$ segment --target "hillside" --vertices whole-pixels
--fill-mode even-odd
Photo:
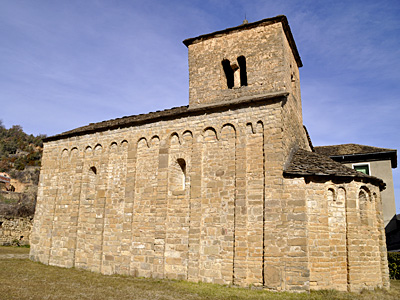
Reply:
[[[8,129],[4,126],[0,119],[0,175],[3,175],[3,181],[0,186],[0,216],[31,216],[34,214],[42,153],[43,149],[43,141],[44,135],[35,136],[26,134],[20,125],[15,125]]]

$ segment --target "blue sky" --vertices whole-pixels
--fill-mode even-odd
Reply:
[[[333,1],[207,0],[178,1],[146,0],[123,0],[47,1],[0,0],[0,117],[7,129],[15,124],[21,125],[26,133],[52,135],[94,122],[169,108],[188,104],[188,79],[187,48],[181,43],[184,39],[242,24],[245,14],[250,22],[282,14],[287,16],[304,65],[300,70],[304,123],[308,129],[314,145],[325,145],[355,143],[400,150],[400,26],[400,0]],[[400,213],[400,166],[394,172],[397,213]]]

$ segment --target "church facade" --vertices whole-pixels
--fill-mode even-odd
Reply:
[[[380,192],[385,187],[382,180],[355,171],[314,152],[302,120],[299,72],[302,63],[286,18],[279,16],[185,40],[189,53],[189,105],[157,112],[106,121],[79,128],[45,139],[36,212],[31,238],[30,259],[55,266],[81,268],[105,274],[125,274],[136,276],[179,279],[245,286],[253,285],[275,290],[333,289],[358,291],[364,288],[389,287],[389,282]]]

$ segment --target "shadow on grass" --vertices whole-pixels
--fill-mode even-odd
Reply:
[[[400,283],[393,281],[391,290],[385,290],[365,291],[359,294],[345,293],[332,290],[317,291],[309,293],[302,293],[272,292],[260,290],[232,287],[203,283],[195,283],[183,281],[136,278],[128,276],[117,275],[107,276],[79,269],[68,269],[45,265],[27,260],[5,259],[0,259],[0,299],[122,299],[149,299],[153,300],[164,299],[178,300],[182,299],[189,300],[212,299],[233,299],[237,300],[244,299],[279,299],[313,299],[317,300],[346,299],[400,299]],[[0,254],[7,247],[0,247]],[[21,251],[19,247],[15,251]],[[25,251],[30,249],[21,248]]]
[[[29,254],[30,249],[29,246],[22,246],[18,247],[12,246],[0,246],[0,255],[7,254]]]

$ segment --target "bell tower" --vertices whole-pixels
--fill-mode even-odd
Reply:
[[[286,16],[278,16],[251,23],[244,22],[242,25],[184,40],[183,43],[188,47],[189,57],[189,107],[195,107],[231,101],[249,97],[268,95],[275,93],[288,92],[300,102],[299,68],[302,63],[287,20]]]

